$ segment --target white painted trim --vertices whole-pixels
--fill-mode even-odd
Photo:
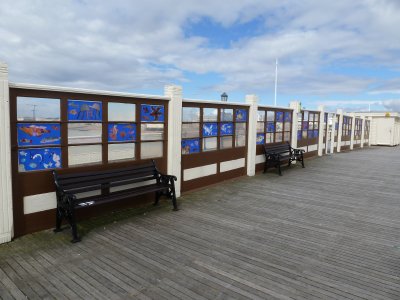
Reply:
[[[188,169],[183,170],[183,181],[187,181],[207,176],[216,174],[217,172],[217,164],[209,164],[211,165],[207,165]]]
[[[350,150],[353,150],[354,148],[355,141],[354,140],[355,124],[355,116],[356,115],[352,114],[352,126],[351,133],[350,146]]]
[[[343,111],[342,109],[338,109],[337,111],[338,119],[338,128],[337,145],[337,152],[340,153],[341,151],[342,142],[341,144],[342,137],[342,133],[343,115]]]
[[[298,123],[298,115],[299,111],[298,110],[300,106],[300,103],[297,101],[291,101],[290,104],[290,109],[294,110],[293,111],[292,116],[292,130],[291,145],[293,148],[297,148],[297,143],[298,143],[297,139]]]
[[[7,64],[0,62],[0,135],[1,139],[0,146],[0,238],[0,243],[11,241],[13,234],[13,213],[12,206],[11,159],[10,121],[10,107],[9,92],[8,69]]]
[[[257,155],[255,159],[255,163],[257,164],[264,163],[265,161],[265,155],[263,154],[261,155]]]
[[[325,149],[323,140],[324,132],[324,114],[325,114],[323,105],[321,105],[318,107],[319,115],[319,126],[318,145],[318,149],[315,150],[318,150],[318,156],[322,156],[323,154],[323,150]],[[328,123],[326,126],[328,127]]]
[[[24,214],[28,214],[49,210],[56,208],[57,204],[56,197],[56,193],[54,192],[49,192],[51,193],[46,193],[28,196],[23,197],[24,207]]]
[[[318,145],[319,144],[315,144],[313,145],[308,145],[308,152],[316,151],[319,150]]]
[[[247,157],[247,176],[255,176],[255,162],[256,150],[257,124],[258,102],[258,97],[255,95],[246,95],[246,101],[250,106],[249,111],[248,124]]]
[[[120,92],[100,90],[65,87],[58,86],[40,85],[35,84],[17,83],[9,83],[10,88],[15,88],[26,89],[37,90],[48,91],[59,92],[76,93],[101,95],[108,96],[127,97],[147,99],[164,100],[168,101],[171,100],[167,97],[158,95],[151,95],[139,94]]]
[[[233,160],[221,162],[220,165],[220,173],[225,172],[240,168],[243,168],[245,165],[245,158],[241,158],[239,159]]]
[[[225,102],[213,100],[209,100],[193,99],[183,99],[183,102],[194,103],[200,103],[212,104],[225,105],[230,106],[228,105],[241,106],[249,106],[251,105],[246,103],[232,102]]]
[[[164,91],[165,96],[170,99],[168,113],[168,141],[167,174],[174,175],[178,178],[175,184],[176,197],[180,197],[181,191],[181,141],[182,119],[182,100],[183,92],[182,87],[173,85],[166,85]]]

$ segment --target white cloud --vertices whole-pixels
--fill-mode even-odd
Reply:
[[[313,0],[297,1],[293,0],[271,1],[258,0],[238,1],[193,0],[189,1],[168,0],[130,1],[118,0],[110,2],[94,1],[4,0],[0,9],[0,59],[9,63],[11,80],[22,82],[43,83],[123,90],[160,87],[167,82],[185,82],[185,72],[204,74],[211,72],[221,74],[225,82],[215,84],[211,89],[231,91],[240,90],[255,92],[273,88],[275,58],[279,57],[279,88],[281,93],[327,95],[335,93],[355,94],[365,91],[380,82],[380,89],[372,89],[371,93],[387,90],[379,77],[331,71],[332,67],[346,67],[386,68],[399,72],[400,58],[400,36],[397,31],[400,26],[400,6],[398,1],[392,0],[319,1]],[[209,18],[228,29],[233,24],[260,18],[265,22],[264,31],[231,43],[228,49],[208,48],[207,37],[187,37],[184,30],[188,23],[194,24],[205,17]]]

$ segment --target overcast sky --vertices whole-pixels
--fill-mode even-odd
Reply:
[[[2,0],[0,7],[0,60],[8,63],[11,81],[142,93],[163,94],[163,85],[172,83],[182,85],[185,98],[218,99],[223,91],[228,93],[230,101],[242,102],[246,94],[258,94],[262,104],[273,104],[274,93],[275,59],[279,59],[278,105],[287,106],[290,100],[300,100],[306,108],[315,108],[320,104],[327,104],[329,109],[366,110],[370,103],[373,110],[400,110],[400,0],[276,0],[233,1],[211,0],[107,1],[85,0],[63,1],[41,0]]]

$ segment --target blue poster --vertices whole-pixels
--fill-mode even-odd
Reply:
[[[220,126],[220,135],[233,135],[233,123],[221,123]]]
[[[136,124],[131,123],[129,124],[125,124],[112,123],[108,124],[108,142],[112,142],[136,141]]]
[[[181,144],[182,154],[187,154],[196,153],[200,152],[200,142],[199,138],[194,138],[196,139],[190,139],[182,140]]]
[[[18,168],[20,172],[33,171],[43,170],[50,169],[61,168],[62,164],[61,163],[61,148],[38,148],[34,149],[26,149],[18,150],[18,156],[19,166]]]
[[[60,145],[61,136],[60,133],[60,124],[56,123],[18,123],[17,126],[17,132],[18,146],[32,146],[55,145]]]
[[[264,144],[264,141],[265,137],[263,133],[257,133],[256,139],[256,143],[257,145]]]
[[[144,122],[164,122],[164,106],[162,105],[154,105],[142,104],[141,107],[141,121]]]
[[[213,136],[217,136],[218,131],[217,130],[217,123],[203,123],[203,135],[204,137]]]
[[[308,139],[314,138],[313,131],[314,130],[309,130],[308,133]]]
[[[299,130],[297,132],[297,139],[300,140],[302,139],[302,132],[303,131]]]
[[[266,129],[267,132],[275,132],[275,126],[274,122],[267,122]]]
[[[303,121],[302,124],[302,128],[303,130],[307,130],[308,129],[308,125],[309,125],[308,121]]]
[[[285,112],[284,115],[284,122],[291,122],[292,117],[292,113],[290,112]]]
[[[314,138],[317,138],[319,134],[319,130],[314,130]]]
[[[247,111],[244,109],[236,109],[236,121],[239,122],[243,122],[247,121]]]
[[[102,102],[98,101],[71,100],[68,100],[68,121],[102,121]]]
[[[283,122],[283,112],[278,112],[280,111],[276,112],[276,121],[279,122]]]

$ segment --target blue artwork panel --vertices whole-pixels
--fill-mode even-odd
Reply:
[[[20,122],[17,126],[17,132],[18,146],[32,146],[55,145],[60,145],[61,136],[60,133],[60,124],[56,123],[26,123],[22,124]]]
[[[102,102],[96,101],[73,100],[68,100],[68,121],[102,121]]]
[[[314,138],[313,130],[309,130],[308,133],[308,139]]]
[[[217,136],[218,132],[218,128],[217,123],[203,123],[203,136],[206,137],[213,136]]]
[[[302,139],[302,132],[303,131],[299,130],[297,132],[297,139],[300,140]]]
[[[200,142],[199,138],[195,138],[197,139],[190,139],[182,140],[181,144],[182,154],[187,154],[196,153],[200,152]]]
[[[61,163],[61,148],[38,148],[34,149],[26,149],[18,150],[19,172],[33,171],[43,170],[50,169],[61,168],[62,164]]]
[[[236,109],[236,121],[239,122],[243,122],[247,121],[247,110],[243,109]]]
[[[273,122],[267,122],[266,127],[266,131],[269,132],[275,132],[275,123]]]
[[[257,145],[264,144],[265,138],[264,134],[262,133],[258,133],[256,137],[256,143]]]
[[[221,123],[220,126],[220,135],[233,135],[233,123]]]
[[[308,121],[303,121],[302,124],[302,128],[303,130],[307,130],[308,129],[308,125],[309,125]]]
[[[164,106],[162,105],[154,105],[142,104],[141,107],[141,121],[144,122],[164,122]]]
[[[283,118],[284,116],[283,112],[276,112],[276,121],[279,122],[283,122]]]
[[[136,124],[129,123],[129,124],[110,123],[109,125],[108,123],[108,141],[111,142],[116,142],[135,141],[136,139]]]
[[[284,121],[287,122],[291,122],[292,120],[292,113],[290,112],[285,112],[284,115]]]
[[[314,130],[314,138],[318,137],[319,133],[319,131],[318,130]]]
[[[339,124],[337,123],[335,123],[335,129],[338,130],[339,126]]]

